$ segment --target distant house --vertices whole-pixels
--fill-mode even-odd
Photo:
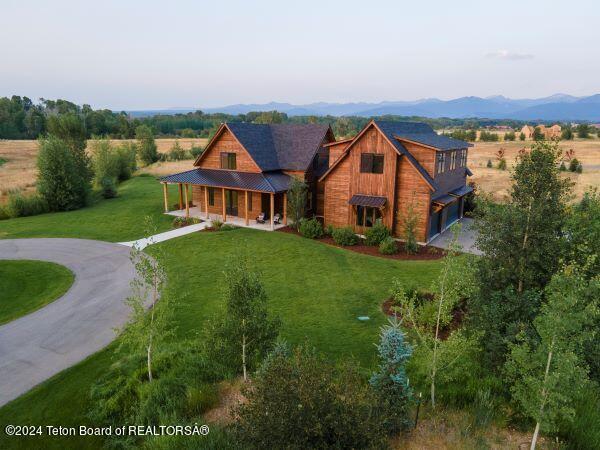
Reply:
[[[538,128],[546,140],[555,138],[560,137],[562,129],[560,125],[555,124],[550,127],[546,127],[545,125],[541,124],[534,127],[529,125],[525,125],[521,130],[521,133],[523,133],[526,139],[533,139],[534,128]]]
[[[332,131],[328,126],[310,125],[227,123],[221,126],[191,170],[161,178],[165,192],[165,210],[168,210],[167,184],[179,185],[179,209],[185,208],[185,215],[190,215],[188,185],[192,188],[193,207],[196,215],[258,227],[264,226],[256,219],[262,215],[269,224],[266,228],[274,229],[273,216],[278,215],[286,222],[287,193],[293,176],[307,182],[309,190],[307,215],[319,217],[324,224],[336,227],[350,227],[357,233],[362,234],[380,219],[399,238],[404,237],[404,220],[411,208],[417,221],[416,239],[420,242],[427,242],[463,216],[464,196],[472,191],[465,180],[471,173],[466,166],[469,143],[439,135],[429,125],[422,123],[377,121],[371,120],[354,138],[336,141]]]

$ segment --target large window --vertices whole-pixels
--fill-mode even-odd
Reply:
[[[225,169],[234,170],[236,169],[236,153],[231,153],[223,152],[220,154],[221,158],[221,169]]]
[[[450,165],[449,170],[453,170],[456,169],[457,157],[457,151],[452,151],[450,155]]]
[[[446,161],[446,154],[441,152],[438,152],[437,157],[437,164],[436,173],[439,174],[443,173],[445,171]]]
[[[360,173],[370,173],[383,174],[384,158],[384,154],[366,153],[361,153],[361,160]]]
[[[369,207],[361,206],[357,206],[357,221],[356,223],[358,226],[371,227],[376,223],[376,221],[382,218],[381,210],[378,208]]]
[[[215,204],[215,192],[214,188],[207,188],[208,190],[208,202],[209,206],[214,206]]]
[[[467,165],[467,149],[462,149],[461,152],[460,166],[462,167],[466,167]]]

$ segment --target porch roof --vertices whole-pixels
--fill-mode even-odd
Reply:
[[[451,195],[459,197],[463,196],[473,191],[473,187],[468,185],[465,185],[460,187],[449,192]]]
[[[440,205],[445,206],[457,200],[457,197],[449,194],[442,194],[437,196],[436,196],[431,199],[432,202]]]
[[[279,171],[274,172],[256,173],[242,172],[226,170],[195,168],[191,170],[163,177],[160,181],[166,183],[182,183],[200,185],[214,187],[221,187],[235,189],[274,193],[284,192],[287,191],[291,182],[291,177]]]

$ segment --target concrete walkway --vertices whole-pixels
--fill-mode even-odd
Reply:
[[[201,223],[186,226],[168,231],[144,238],[133,241],[118,243],[122,245],[129,247],[135,246],[138,250],[142,250],[148,246],[154,244],[203,230],[205,228],[212,224],[209,220]]]
[[[130,250],[126,247],[111,243],[78,239],[16,239],[12,240],[0,240],[0,259],[28,259],[54,262],[69,268],[75,275],[74,284],[65,295],[35,312],[0,326],[0,406],[16,398],[38,384],[105,347],[116,337],[115,329],[124,326],[130,310],[124,301],[130,294],[130,283],[136,273],[129,258]]]
[[[469,218],[464,218],[460,220],[461,230],[458,238],[458,242],[464,252],[477,255],[481,255],[482,253],[475,245],[477,234],[473,227],[473,219]],[[447,249],[453,238],[453,233],[451,228],[447,229],[430,242],[429,245],[436,247]]]

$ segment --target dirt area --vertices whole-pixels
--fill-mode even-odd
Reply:
[[[482,191],[490,194],[497,200],[503,200],[508,194],[510,183],[510,172],[486,167],[489,159],[496,168],[497,164],[496,152],[503,148],[505,152],[505,156],[509,169],[514,166],[516,158],[520,149],[531,147],[532,141],[517,141],[511,142],[476,142],[474,147],[469,150],[469,157],[468,166],[475,175],[468,180],[474,181]],[[581,198],[585,191],[591,187],[600,188],[600,139],[596,138],[589,139],[576,139],[572,141],[561,141],[560,146],[564,153],[571,148],[575,152],[574,156],[582,163],[583,170],[581,174],[565,172],[564,176],[569,178],[575,183],[574,194],[576,198]]]
[[[220,383],[218,387],[219,393],[219,404],[214,408],[206,412],[202,417],[209,423],[213,423],[221,425],[227,425],[234,421],[233,413],[239,404],[245,401],[245,399],[241,392],[244,382],[242,376],[232,381],[224,381]]]
[[[391,255],[387,255],[381,254],[376,246],[369,246],[364,244],[364,240],[359,240],[359,243],[353,246],[341,246],[335,243],[334,239],[328,236],[315,240],[325,244],[367,255],[390,259],[403,260],[435,260],[443,258],[446,254],[444,250],[435,247],[425,246],[419,246],[419,251],[415,254],[407,254],[404,248],[404,243],[398,241],[398,253]],[[288,227],[284,227],[276,231],[293,234],[302,237],[294,228]]]
[[[38,144],[36,140],[0,140],[0,157],[7,161],[0,166],[0,204],[4,203],[10,193],[20,192],[25,194],[34,193],[37,172],[36,163]],[[192,166],[192,160],[185,161],[157,163],[147,168],[140,169],[139,173],[150,173],[154,175],[164,175],[180,171],[189,170]],[[195,145],[204,147],[208,140],[204,138],[184,138],[178,139],[169,138],[165,139],[156,139],[158,151],[162,153],[168,152],[177,139],[182,149],[188,149]],[[111,140],[116,144],[125,141],[119,140]]]

